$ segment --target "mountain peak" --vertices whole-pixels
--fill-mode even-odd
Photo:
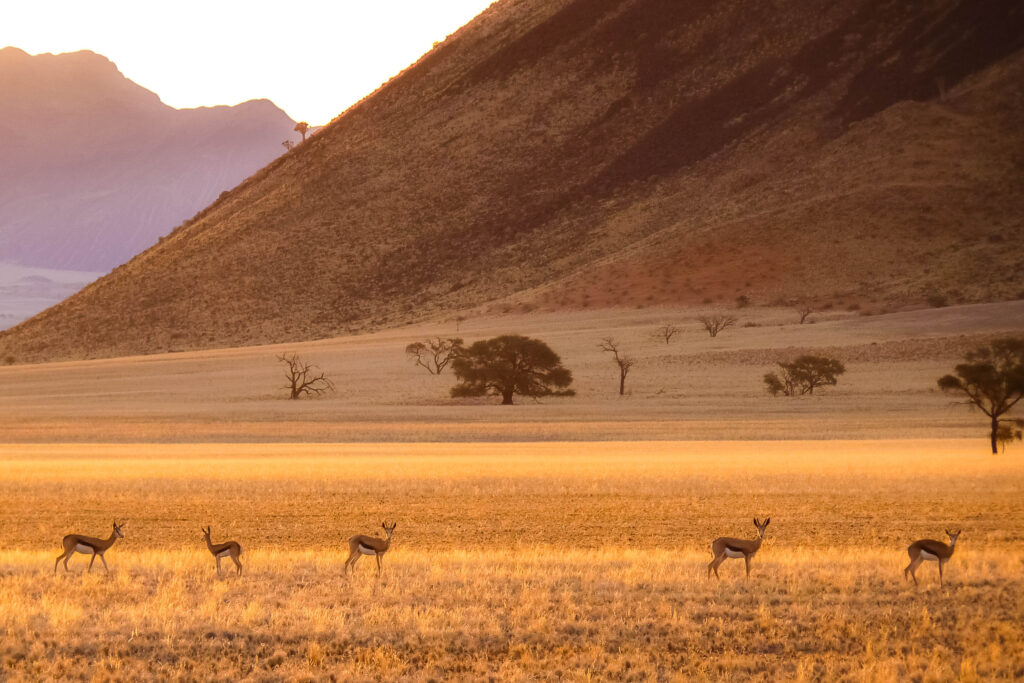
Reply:
[[[32,56],[17,48],[5,48],[0,57],[0,261],[75,270],[106,271],[137,254],[221,194],[284,152],[281,142],[294,136],[294,122],[271,103],[181,111],[167,106],[154,93],[124,77],[112,61],[90,50]]]
[[[809,301],[818,306],[882,309],[1015,298],[1024,290],[1024,276],[1006,237],[1024,232],[1018,151],[1024,144],[1017,103],[1024,95],[1024,10],[1011,3],[838,0],[828,3],[683,2],[676,0],[507,0],[499,2],[386,85],[188,221],[164,240],[80,294],[2,336],[0,344],[19,358],[76,358],[305,340],[444,316],[475,307],[562,309]]]

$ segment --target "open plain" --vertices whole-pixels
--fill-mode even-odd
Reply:
[[[993,337],[1021,334],[1024,302],[873,315],[825,310],[803,326],[789,309],[742,309],[737,324],[712,340],[693,320],[699,311],[673,309],[528,315],[460,320],[458,335],[469,341],[510,331],[547,340],[574,372],[577,397],[497,406],[492,399],[452,400],[450,375],[431,376],[404,357],[405,344],[434,334],[455,335],[455,321],[301,344],[0,368],[0,524],[1,676],[8,679],[437,680],[448,679],[575,680],[616,679],[973,680],[1024,677],[1024,473],[1017,445],[991,457],[980,417],[940,393],[934,383],[968,349]],[[840,358],[848,369],[837,385],[808,398],[770,398],[760,380],[773,363],[806,351]],[[76,554],[70,575],[52,568],[64,533],[107,535],[113,518],[129,520],[125,537],[108,552],[109,576]],[[286,401],[276,354],[294,351],[323,367],[338,390],[318,400]],[[964,531],[940,588],[934,563],[918,570],[919,588],[903,579],[907,544],[953,527]],[[705,578],[715,536],[753,537],[753,516],[773,519],[747,582],[739,559],[724,563],[721,581]],[[399,523],[379,581],[370,557],[347,579],[342,572],[350,534],[379,533],[384,518]],[[201,537],[202,525],[212,525],[214,541],[234,539],[242,544],[244,575],[218,577]],[[639,360],[619,397],[615,367],[596,344],[611,335]],[[666,321],[683,329],[669,345],[651,336]]]
[[[935,380],[950,371],[966,351],[995,337],[1024,334],[1024,300],[870,315],[865,310],[818,310],[802,325],[794,308],[662,308],[472,316],[366,334],[300,343],[71,362],[0,367],[0,442],[361,442],[768,439],[985,438],[985,421],[940,392]],[[576,396],[570,399],[519,400],[516,407],[498,406],[493,398],[451,400],[452,374],[432,375],[408,361],[404,346],[429,336],[462,337],[467,342],[509,333],[536,337],[548,343],[573,373]],[[834,357],[847,365],[838,385],[810,396],[772,399],[765,393],[762,376],[803,352]],[[338,390],[315,400],[288,401],[278,354],[294,353],[324,369]],[[613,337],[637,363],[627,378],[625,396],[618,396],[618,371],[610,356],[597,348],[604,337]],[[734,316],[738,322],[713,339],[695,319],[710,311]],[[653,334],[666,323],[681,330],[668,345]]]
[[[95,679],[407,679],[674,680],[745,676],[762,679],[930,680],[1010,678],[1024,676],[1023,470],[1017,458],[991,457],[972,440],[436,444],[45,445],[7,446],[0,464],[0,578],[3,674],[12,680],[60,677]],[[76,555],[69,574],[52,572],[61,536],[71,530],[104,536],[112,516],[129,519],[125,537],[107,553],[110,575]],[[933,563],[919,569],[920,588],[903,580],[907,546],[916,537],[938,537],[953,524],[965,529],[941,588]],[[748,581],[738,559],[723,564],[721,582],[704,577],[715,535],[753,536],[752,516],[773,518]],[[384,517],[399,524],[379,582],[372,558],[364,559],[348,579],[341,572],[350,533],[373,533]],[[211,523],[215,539],[240,541],[245,574],[218,579],[199,531]]]

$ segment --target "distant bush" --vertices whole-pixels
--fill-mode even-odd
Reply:
[[[945,295],[938,293],[930,293],[924,298],[930,307],[937,308],[948,306],[948,299]]]
[[[767,373],[763,378],[768,393],[774,396],[793,396],[806,394],[813,395],[815,388],[836,385],[838,376],[845,374],[845,367],[839,360],[803,354],[790,363],[778,363],[780,371]]]

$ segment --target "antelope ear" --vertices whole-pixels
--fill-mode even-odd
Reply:
[[[952,535],[951,531],[948,528],[944,530],[947,535]]]
[[[760,524],[757,518],[753,518],[753,522],[755,525],[756,526],[760,526]]]
[[[763,524],[764,524],[765,528],[770,522],[770,518],[771,517],[767,518],[766,519]]]
[[[382,528],[386,530],[387,528],[386,523],[384,522],[382,522]]]

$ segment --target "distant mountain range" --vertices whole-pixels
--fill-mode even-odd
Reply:
[[[759,3],[742,0],[502,0],[312,138],[214,202],[159,243],[63,303],[0,335],[0,350],[22,361],[108,356],[310,339],[449,315],[471,307],[524,310],[669,305],[808,304],[874,311],[1024,297],[1024,125],[1024,3],[966,0],[799,0]]]
[[[157,95],[125,78],[110,60],[89,51],[31,56],[16,47],[0,49],[0,261],[34,267],[106,272],[154,244],[159,238],[285,151],[281,143],[287,139],[298,140],[293,121],[272,103],[261,99],[233,106],[177,110],[162,103]]]

